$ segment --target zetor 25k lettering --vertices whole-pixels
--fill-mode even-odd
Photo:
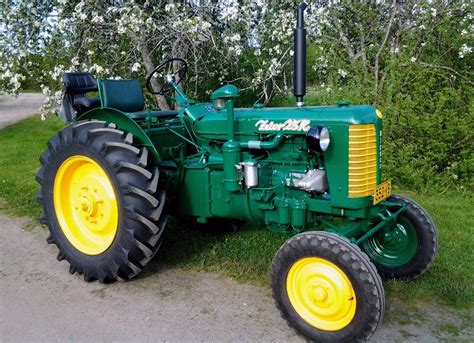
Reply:
[[[42,166],[36,176],[41,188],[37,197],[44,210],[41,220],[51,232],[47,242],[56,244],[59,250],[58,259],[69,261],[71,273],[82,273],[86,281],[97,279],[102,282],[133,278],[142,270],[166,241],[162,238],[168,216],[175,216],[206,225],[219,225],[223,229],[242,221],[257,223],[274,231],[293,234],[276,253],[271,266],[270,281],[276,305],[291,326],[308,339],[339,342],[365,340],[375,332],[383,317],[385,300],[381,277],[411,279],[418,277],[428,269],[437,254],[438,241],[435,226],[429,215],[419,204],[404,196],[391,194],[391,180],[384,180],[381,171],[382,113],[371,106],[354,106],[342,101],[336,106],[304,107],[306,62],[305,3],[298,6],[294,48],[294,92],[297,107],[288,108],[233,108],[240,92],[234,85],[226,85],[214,91],[209,102],[198,103],[187,96],[179,85],[187,70],[187,62],[177,57],[162,62],[147,78],[147,90],[153,94],[166,94],[179,105],[177,111],[146,109],[140,81],[95,79],[90,73],[64,73],[63,80],[66,91],[60,115],[71,123],[52,137],[40,158]],[[98,92],[98,97],[87,97],[88,92]]]
[[[255,125],[259,131],[299,131],[308,132],[311,127],[311,121],[306,119],[289,119],[281,123],[276,123],[272,121],[263,119],[258,121]]]

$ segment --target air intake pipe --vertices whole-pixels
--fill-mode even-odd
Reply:
[[[297,25],[294,31],[294,63],[293,84],[294,88],[293,92],[296,98],[296,107],[302,107],[304,103],[303,98],[306,93],[306,30],[304,27],[304,12],[307,7],[307,3],[303,2],[298,6],[297,13]]]

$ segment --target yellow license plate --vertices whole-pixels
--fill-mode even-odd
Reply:
[[[391,184],[391,180],[390,179],[380,184],[376,187],[373,202],[374,206],[387,198],[391,195],[391,188],[392,188]]]

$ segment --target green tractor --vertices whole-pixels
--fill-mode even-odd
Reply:
[[[58,259],[69,261],[71,273],[83,274],[86,281],[97,279],[101,282],[131,279],[143,269],[162,245],[167,215],[179,216],[203,225],[217,224],[225,231],[237,221],[255,223],[275,231],[294,234],[276,253],[271,267],[270,280],[274,299],[283,316],[299,333],[312,340],[345,341],[364,340],[373,335],[384,314],[384,291],[380,275],[390,278],[413,279],[424,273],[436,258],[438,241],[435,225],[427,212],[417,203],[403,196],[391,194],[391,182],[383,180],[381,173],[382,113],[371,106],[354,106],[347,102],[341,102],[334,106],[304,107],[306,52],[303,2],[298,8],[294,53],[294,92],[297,106],[292,108],[233,108],[240,92],[234,85],[226,85],[213,92],[209,103],[197,103],[186,96],[179,84],[187,70],[187,62],[176,57],[162,63],[148,76],[147,87],[151,94],[168,94],[178,105],[178,111],[145,110],[143,94],[139,80],[97,80],[88,73],[68,73],[63,76],[66,92],[61,113],[71,123],[50,140],[40,159],[42,166],[36,177],[41,187],[37,198],[45,211],[41,219],[51,232],[47,242],[56,244],[59,250]],[[98,91],[97,99],[85,95],[90,91]]]

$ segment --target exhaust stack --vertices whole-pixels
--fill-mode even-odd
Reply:
[[[293,92],[296,98],[296,107],[302,107],[304,103],[303,98],[306,93],[306,30],[304,27],[304,12],[307,7],[307,3],[303,2],[298,6],[297,13],[297,23],[296,27],[294,31],[294,63],[293,84],[294,88]]]

